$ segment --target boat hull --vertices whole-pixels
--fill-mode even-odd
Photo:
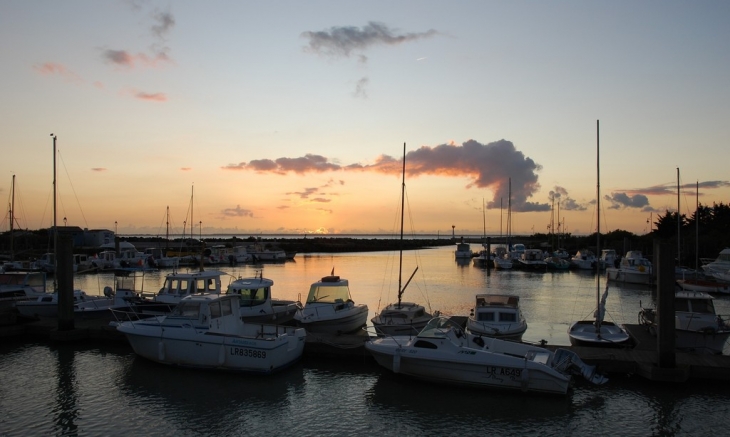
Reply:
[[[601,347],[625,347],[629,345],[630,337],[624,329],[617,325],[611,322],[602,322],[600,329],[600,335],[596,332],[594,319],[575,322],[568,330],[571,345],[576,346]]]
[[[267,374],[279,371],[291,365],[301,357],[305,342],[305,333],[297,328],[268,325],[264,325],[264,333],[276,336],[268,338],[248,336],[216,334],[191,327],[179,326],[172,329],[162,329],[159,324],[153,322],[149,323],[141,322],[124,322],[116,328],[125,334],[135,353],[147,359],[163,364],[185,367],[234,371],[238,372]]]
[[[720,331],[709,330],[705,331],[701,330],[691,330],[675,329],[675,349],[698,353],[717,354],[722,354],[725,345],[730,335],[730,331],[726,330]]]
[[[442,357],[428,349],[402,347],[395,342],[398,337],[390,337],[376,340],[366,343],[366,347],[380,365],[391,371],[431,382],[493,389],[526,391],[556,394],[566,394],[570,386],[570,377],[560,374],[549,367],[529,361],[521,357],[510,357],[472,349],[463,349],[459,352]]]
[[[606,271],[607,279],[613,281],[634,284],[649,285],[653,284],[651,272],[647,270],[643,272],[639,271],[635,271],[618,268],[607,268]]]
[[[676,281],[678,286],[683,290],[710,293],[715,293],[730,294],[730,283],[726,283],[715,281],[687,279],[681,279]]]
[[[367,320],[368,310],[367,306],[359,305],[348,310],[332,314],[319,314],[311,310],[317,310],[317,308],[300,310],[295,317],[298,325],[304,328],[309,332],[334,334],[355,332],[367,324]]]

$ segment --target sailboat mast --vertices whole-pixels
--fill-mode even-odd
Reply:
[[[508,180],[508,202],[507,225],[507,250],[511,252],[511,235],[512,231],[511,222],[511,177]]]
[[[677,167],[677,227],[677,266],[681,266],[681,260],[680,253],[681,247],[680,243],[681,233],[681,224],[680,201],[680,178],[679,167]]]
[[[10,233],[10,258],[11,256],[10,262],[14,261],[14,217],[14,208],[15,186],[15,175],[12,176],[11,193],[11,202],[9,218],[10,218],[10,223],[9,227]]]
[[[596,154],[597,158],[596,162],[597,172],[596,204],[597,208],[597,245],[596,250],[599,257],[601,252],[600,245],[600,216],[601,214],[600,205],[600,151],[599,120],[597,120],[597,137],[596,135],[597,150]],[[596,288],[597,310],[600,314],[600,257],[596,262]],[[598,336],[600,337],[600,333],[601,317],[596,317],[596,331]]]
[[[169,243],[169,206],[167,206],[166,209],[166,249],[168,249]]]
[[[53,226],[54,230],[53,241],[53,251],[54,255],[53,259],[54,267],[54,292],[56,288],[57,247],[58,241],[57,218],[57,192],[56,169],[56,142],[57,138],[52,132],[51,135],[53,138],[53,216],[54,214],[53,221],[54,225]]]
[[[696,212],[695,216],[696,232],[696,239],[695,262],[695,271],[699,273],[699,266],[698,262],[699,258],[699,215],[700,217],[699,210],[699,183],[700,182],[696,181]]]
[[[399,253],[399,266],[398,289],[398,307],[400,308],[401,304],[401,300],[403,292],[402,285],[402,275],[403,253],[403,240],[404,218],[404,203],[405,181],[405,171],[406,149],[406,144],[404,141],[403,153],[402,176],[401,208],[400,234]]]

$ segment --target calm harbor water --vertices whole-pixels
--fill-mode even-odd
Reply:
[[[0,436],[55,435],[126,435],[169,436],[234,435],[485,435],[571,435],[591,433],[645,436],[724,434],[730,425],[728,385],[706,383],[666,384],[649,382],[637,376],[615,375],[606,386],[594,387],[580,380],[566,397],[539,396],[447,387],[406,379],[385,372],[372,362],[305,360],[280,374],[264,377],[170,368],[137,357],[125,343],[45,344],[3,340],[0,346]],[[595,303],[595,275],[579,272],[488,272],[470,264],[459,265],[453,258],[453,246],[404,253],[403,281],[407,280],[417,263],[419,270],[404,294],[404,301],[430,302],[431,308],[452,315],[468,315],[476,293],[512,293],[520,295],[522,308],[529,325],[524,340],[569,345],[566,329],[571,321],[591,316]],[[263,275],[274,280],[274,297],[305,300],[309,285],[332,271],[349,280],[355,302],[368,304],[372,317],[379,308],[396,299],[398,253],[298,254],[294,262],[264,265]],[[636,323],[640,302],[645,306],[652,305],[651,289],[611,285],[608,302],[610,319],[620,323]],[[74,285],[96,295],[113,280],[110,274],[78,276]],[[249,265],[218,268],[234,277],[254,275],[259,269]],[[167,271],[148,273],[144,289],[156,292]],[[715,302],[719,314],[730,315],[730,297],[718,297]]]

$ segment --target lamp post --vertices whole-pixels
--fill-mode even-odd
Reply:
[[[115,236],[117,235],[118,231],[118,226],[117,228],[118,222],[116,221],[114,222],[115,226]]]

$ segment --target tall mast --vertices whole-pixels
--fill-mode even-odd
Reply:
[[[9,217],[10,219],[10,223],[9,227],[10,233],[10,254],[11,258],[10,261],[14,261],[14,208],[15,186],[15,175],[12,176],[11,193],[11,204]]]
[[[53,256],[54,268],[54,292],[56,288],[57,254],[58,235],[57,224],[57,193],[56,170],[56,143],[57,137],[53,133],[49,134],[53,137],[53,216],[54,214],[53,221],[54,234],[53,237],[53,250],[54,258]]]
[[[677,215],[677,266],[681,265],[680,251],[681,249],[680,241],[681,235],[681,224],[680,201],[680,178],[679,167],[677,167],[677,208],[678,206]]]
[[[166,249],[168,248],[169,244],[169,206],[167,206],[166,209]]]
[[[402,176],[401,208],[400,236],[399,251],[399,266],[398,289],[398,309],[401,305],[401,300],[403,292],[402,285],[402,274],[403,252],[403,239],[404,217],[404,203],[405,181],[405,171],[406,149],[406,144],[404,141],[403,153]]]
[[[596,201],[597,209],[597,245],[596,250],[599,257],[601,252],[600,245],[600,217],[601,213],[600,206],[600,157],[599,124],[599,120],[597,120],[597,134],[596,138],[597,146],[597,161],[596,159],[597,175]],[[597,310],[598,314],[600,314],[600,258],[596,261],[596,288]],[[600,337],[601,316],[596,317],[596,331],[598,336]]]

